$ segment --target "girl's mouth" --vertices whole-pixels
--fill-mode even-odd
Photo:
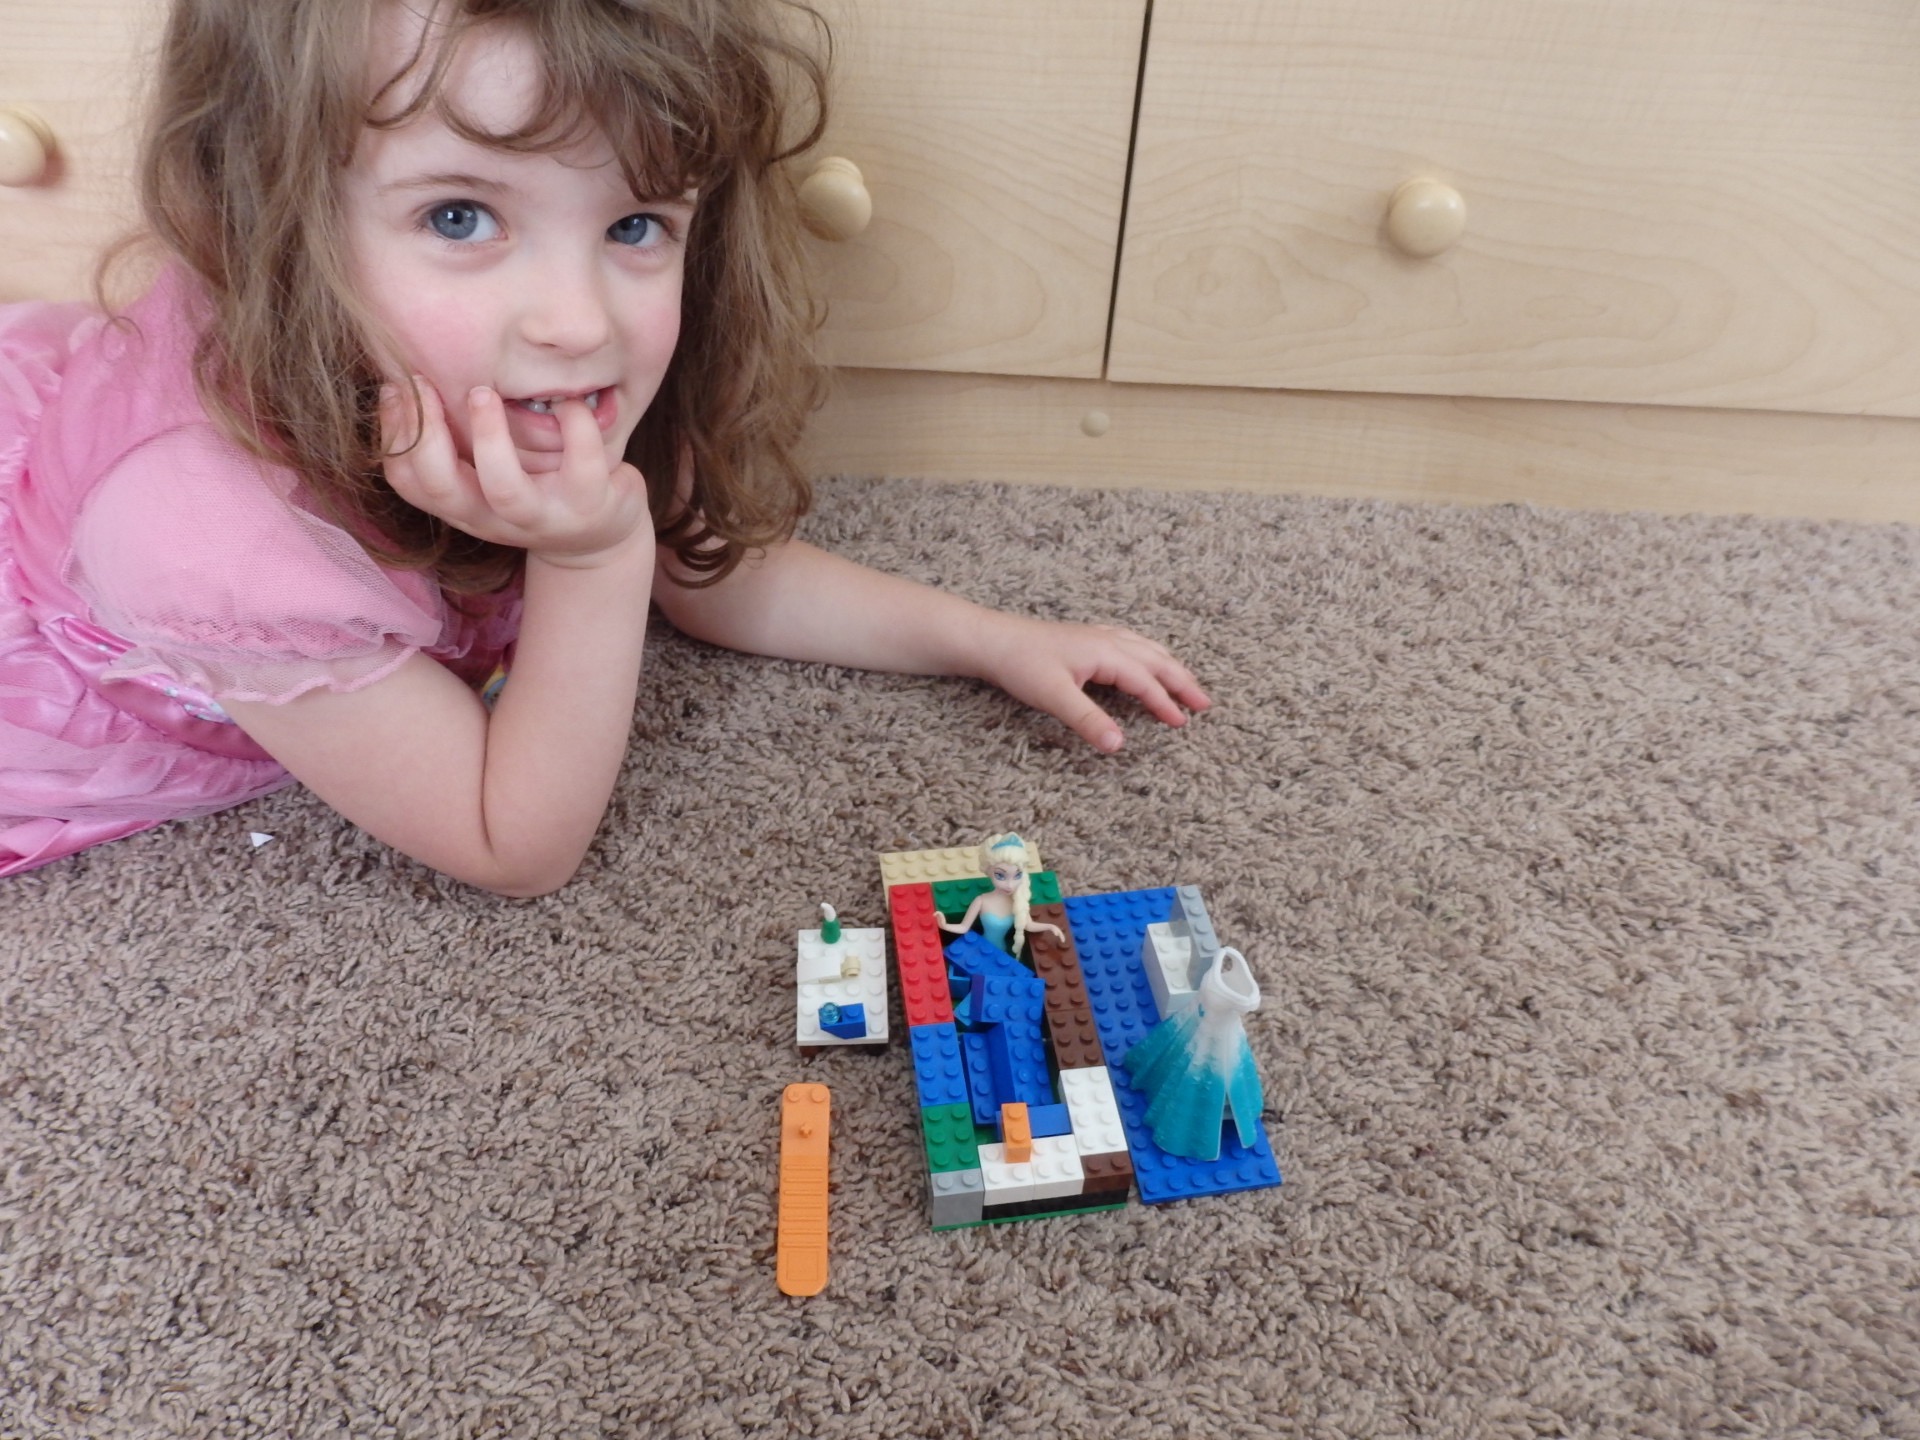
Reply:
[[[532,398],[515,402],[533,413],[551,413],[555,404],[567,397],[547,397],[545,398]],[[591,410],[598,410],[603,391],[592,391],[581,397]]]
[[[578,398],[586,404],[603,434],[611,433],[619,420],[619,397],[616,388],[611,386],[575,395],[563,394],[538,395],[507,401],[505,407],[509,429],[517,445],[524,450],[558,452],[564,449],[564,440],[557,408],[565,399]]]

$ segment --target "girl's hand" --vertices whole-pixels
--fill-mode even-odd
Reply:
[[[1189,716],[1210,709],[1211,701],[1190,671],[1160,644],[1129,629],[1041,621],[1001,614],[994,618],[1007,622],[1006,632],[992,636],[982,676],[1024,702],[1059,719],[1096,748],[1111,753],[1125,742],[1120,726],[1083,691],[1090,682],[1114,687],[1136,698],[1158,719],[1174,728],[1186,725]]]
[[[599,427],[586,402],[571,398],[556,406],[563,438],[562,464],[555,474],[529,477],[518,459],[500,396],[487,387],[476,387],[467,397],[474,462],[460,458],[439,394],[428,381],[415,377],[421,410],[419,442],[400,454],[394,451],[406,441],[405,411],[395,386],[382,388],[381,411],[386,478],[402,499],[477,538],[521,549],[558,565],[589,566],[651,525],[645,482],[633,465],[623,462],[609,468]]]

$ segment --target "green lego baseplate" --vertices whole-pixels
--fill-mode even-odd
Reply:
[[[1129,1201],[1123,1193],[1119,1199],[1110,1203],[1089,1204],[1055,1208],[1052,1202],[1033,1202],[1029,1205],[1016,1204],[979,1219],[952,1225],[937,1225],[929,1227],[936,1233],[995,1224],[1002,1224],[1044,1217],[1091,1214],[1127,1209]]]

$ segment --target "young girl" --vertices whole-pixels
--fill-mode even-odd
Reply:
[[[209,813],[298,780],[375,837],[453,876],[510,896],[549,893],[574,874],[602,816],[628,743],[650,597],[688,635],[769,656],[987,679],[1111,751],[1122,734],[1081,687],[1116,685],[1173,726],[1210,702],[1165,649],[1129,631],[1020,619],[856,566],[789,537],[809,497],[791,449],[817,393],[787,158],[820,137],[823,72],[768,0],[176,0],[142,160],[143,213],[164,257],[156,282],[118,318],[45,303],[0,308],[0,875],[174,818]],[[776,97],[800,91],[815,103],[810,126],[791,126]],[[505,662],[510,673],[491,709],[479,691]]]

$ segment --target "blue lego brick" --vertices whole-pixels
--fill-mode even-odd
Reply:
[[[976,1125],[990,1127],[996,1124],[1000,1100],[996,1097],[992,1064],[988,1051],[987,1034],[981,1031],[959,1031],[958,1035],[963,1061],[968,1099]]]
[[[818,1021],[821,1031],[840,1039],[855,1040],[865,1037],[868,1032],[864,1003],[847,1004],[843,1005],[827,1002],[819,1006]]]
[[[972,1003],[970,1008],[971,1022],[979,1027],[1011,1022],[1037,1027],[1045,1007],[1045,984],[1031,973],[1022,972],[1020,976],[983,975],[974,979]]]
[[[957,1028],[952,1022],[942,1024],[914,1026],[908,1028],[921,1109],[968,1103],[968,1090]]]
[[[976,933],[968,932],[950,943],[944,952],[949,966],[949,989],[955,1017],[964,1028],[992,1022],[979,1019],[976,996],[982,979],[998,977],[1015,983],[1034,979],[1031,971]]]
[[[1048,1054],[1037,1012],[1031,1019],[1011,1019],[984,1030],[996,1096],[1000,1102],[1019,1101],[1035,1106],[1056,1103],[1049,1074]]]
[[[1062,1136],[1072,1134],[1070,1110],[1064,1103],[1042,1105],[1029,1103],[1029,1128],[1031,1136],[1036,1139]]]
[[[944,953],[950,968],[966,976],[997,975],[1015,977],[1032,974],[1029,970],[1005,951],[989,942],[980,933],[969,931],[957,937],[946,945]]]
[[[1121,1061],[1128,1049],[1145,1037],[1160,1018],[1140,959],[1147,925],[1164,921],[1176,905],[1176,893],[1171,887],[1098,896],[1074,896],[1064,902],[1127,1139],[1135,1177],[1143,1202],[1152,1203],[1273,1186],[1282,1182],[1263,1127],[1258,1127],[1254,1145],[1243,1146],[1232,1126],[1226,1127],[1219,1160],[1204,1163],[1166,1154],[1155,1145],[1144,1122],[1148,1099],[1133,1087]]]

